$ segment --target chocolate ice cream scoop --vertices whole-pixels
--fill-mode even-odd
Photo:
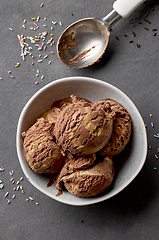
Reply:
[[[61,110],[57,107],[53,107],[47,111],[44,113],[43,113],[41,117],[45,118],[49,123],[55,123],[57,119],[58,115],[59,115]]]
[[[108,99],[104,100],[100,100],[103,102],[111,103],[110,104],[112,112],[116,112],[115,113],[113,124],[113,131],[111,137],[108,142],[104,147],[104,148],[100,150],[99,154],[102,156],[107,156],[110,158],[120,153],[125,147],[129,141],[131,134],[131,117],[126,109],[118,102],[114,100]]]
[[[85,105],[86,106],[90,104],[91,103],[88,99],[76,97],[75,95],[71,95],[71,96],[66,98],[55,101],[53,103],[52,107],[56,107],[60,109],[61,110],[72,103],[78,102],[79,103],[82,105]]]
[[[92,165],[95,161],[96,160],[96,156],[95,154],[87,156],[80,156],[82,157],[75,156],[70,153],[68,153],[64,164],[61,169],[59,173],[54,177],[54,181],[58,190],[62,190],[63,186],[63,180],[62,180],[64,176],[68,176],[68,175],[73,173],[74,172],[81,170],[83,170],[87,168]]]
[[[24,156],[30,168],[35,172],[39,174],[46,173],[52,174],[57,173],[60,169],[64,161],[64,157],[61,153],[61,151],[60,147],[56,145],[53,135],[53,124],[51,124],[43,118],[39,118],[35,124],[25,133],[21,134],[24,138],[23,146],[24,152]]]
[[[50,109],[44,113],[43,113],[41,117],[45,118],[48,122],[53,123],[55,123],[57,119],[58,116],[63,109],[67,106],[68,106],[73,103],[78,102],[79,105],[83,105],[86,106],[90,104],[91,102],[88,100],[83,98],[79,98],[73,95],[70,95],[72,96],[62,99],[58,100],[53,102],[51,109]]]
[[[114,166],[112,160],[108,158],[103,158],[105,159],[101,162],[97,163],[85,170],[82,170],[74,172],[68,175],[63,177],[62,180],[64,183],[65,188],[72,194],[79,197],[90,197],[95,196],[103,192],[109,187],[113,180],[114,174]]]
[[[73,102],[73,103],[64,108],[60,113],[55,124],[54,131],[58,146],[61,146],[64,151],[68,151],[75,155],[82,156],[90,155],[98,151],[103,148],[108,141],[111,135],[113,126],[113,120],[112,115],[111,117],[109,113],[110,107],[110,103],[105,103],[104,107],[97,106],[92,106],[92,104],[87,103],[87,106],[82,104],[79,102]]]

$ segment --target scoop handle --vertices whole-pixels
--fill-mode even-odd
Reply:
[[[116,12],[124,18],[126,18],[137,8],[146,0],[118,0],[114,2],[113,7]]]

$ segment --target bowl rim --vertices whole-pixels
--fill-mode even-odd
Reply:
[[[80,76],[76,76],[74,77],[65,77],[60,79],[54,80],[51,82],[47,84],[36,92],[28,101],[23,108],[20,115],[17,126],[16,137],[16,148],[19,161],[22,169],[26,177],[33,186],[46,195],[57,201],[70,205],[79,206],[89,205],[101,202],[111,198],[112,197],[116,195],[126,188],[136,177],[138,175],[142,168],[145,163],[147,155],[147,135],[144,122],[141,116],[141,115],[135,105],[127,95],[119,89],[111,84],[101,80],[93,78]],[[143,130],[144,138],[144,150],[145,154],[143,156],[142,161],[140,161],[140,165],[135,173],[127,182],[124,187],[122,186],[113,194],[106,197],[101,197],[91,198],[90,197],[88,201],[83,201],[83,203],[80,203],[75,201],[69,202],[71,201],[65,201],[60,198],[56,197],[56,198],[51,196],[48,194],[32,180],[31,180],[29,175],[27,172],[23,163],[23,154],[20,147],[22,143],[21,134],[21,126],[23,122],[25,113],[32,102],[44,91],[54,85],[68,81],[76,81],[74,80],[85,81],[86,81],[91,83],[92,81],[98,83],[102,85],[102,84],[108,87],[110,87],[114,90],[120,93],[125,98],[129,101],[137,113],[140,118],[141,122],[141,123],[144,127],[144,132]]]

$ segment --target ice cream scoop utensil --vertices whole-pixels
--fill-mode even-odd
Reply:
[[[118,22],[122,18],[126,18],[138,7],[146,0],[116,0],[113,5],[113,10],[105,17],[101,19],[93,18],[87,18],[77,21],[69,26],[65,30],[61,35],[57,43],[57,53],[60,60],[67,65],[74,68],[83,68],[91,65],[98,61],[103,55],[107,47],[109,40],[110,31],[114,24]]]

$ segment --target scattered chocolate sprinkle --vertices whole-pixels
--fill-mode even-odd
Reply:
[[[81,223],[83,223],[83,220],[80,220]]]
[[[133,40],[128,41],[131,43],[133,43]]]
[[[146,27],[143,29],[148,30],[148,28]]]
[[[133,31],[132,33],[135,38],[136,36],[136,35]]]
[[[140,46],[140,44],[136,44],[136,47],[139,48]]]
[[[150,11],[147,11],[145,15],[144,14],[144,18],[146,18]]]
[[[149,23],[150,24],[152,23],[148,20],[144,18],[144,21]]]
[[[118,40],[120,39],[116,36],[114,37]]]
[[[125,35],[124,33],[124,37],[127,37],[126,33]]]
[[[139,22],[139,24],[142,24],[142,22]]]
[[[152,29],[152,31],[157,31],[156,27],[155,29]]]
[[[71,13],[72,16],[75,14]]]
[[[156,32],[152,35],[156,36],[158,34]]]

